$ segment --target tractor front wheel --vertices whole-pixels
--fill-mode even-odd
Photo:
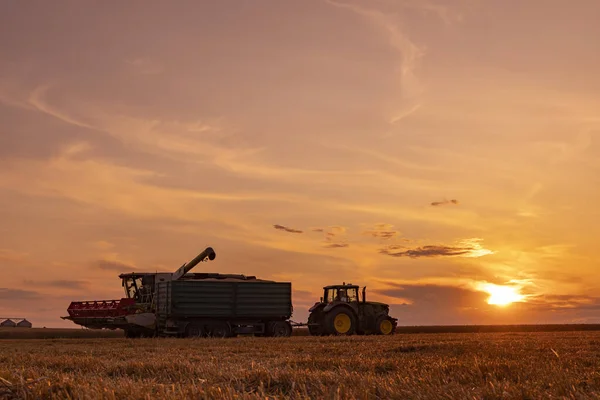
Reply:
[[[391,319],[387,316],[383,315],[384,316],[379,317],[376,322],[376,333],[380,335],[390,335],[394,333],[394,325]]]
[[[351,335],[355,333],[357,324],[356,319],[352,311],[344,307],[335,308],[327,314],[327,327],[329,332],[335,335]]]

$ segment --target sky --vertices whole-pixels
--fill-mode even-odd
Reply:
[[[367,286],[367,300],[387,302],[399,325],[548,323],[600,323],[599,268],[595,247],[599,235],[600,163],[600,48],[599,3],[594,0],[567,1],[379,0],[63,1],[59,2],[7,0],[0,5],[0,317],[27,317],[35,326],[78,327],[62,319],[71,300],[117,299],[124,296],[118,274],[135,271],[174,271],[209,245],[217,251],[216,260],[196,266],[195,272],[238,273],[293,283],[294,321],[306,321],[309,307],[322,296],[322,286],[345,282]],[[492,300],[505,290],[516,300],[505,306]]]

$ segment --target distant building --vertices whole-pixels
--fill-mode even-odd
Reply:
[[[25,328],[32,328],[32,323],[26,319],[24,319],[22,320],[16,324],[16,327]]]
[[[0,327],[16,327],[16,323],[10,319],[7,319],[0,323]]]

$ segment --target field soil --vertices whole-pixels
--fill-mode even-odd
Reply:
[[[120,338],[19,340],[9,339],[0,341],[0,398],[73,399],[263,399],[271,398],[316,399],[573,399],[598,398],[600,394],[600,332],[582,332],[402,334],[390,336],[319,337],[202,339],[129,339]]]

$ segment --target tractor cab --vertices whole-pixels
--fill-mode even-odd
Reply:
[[[332,285],[324,287],[324,293],[323,297],[321,301],[328,304],[335,302],[353,303],[356,304],[360,302],[360,301],[365,302],[365,293],[366,287],[363,287],[362,291],[362,295],[360,297],[359,286],[350,284],[343,283],[342,285]]]

